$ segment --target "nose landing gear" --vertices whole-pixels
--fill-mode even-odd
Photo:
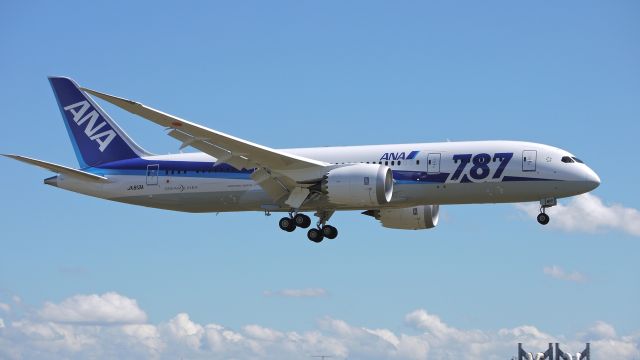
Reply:
[[[537,221],[542,225],[546,225],[549,223],[550,219],[549,215],[546,214],[546,209],[551,207],[557,205],[557,199],[555,198],[547,198],[540,200],[540,212],[537,217]]]
[[[545,213],[544,212],[544,208],[541,208],[541,213],[537,215],[537,220],[541,225],[545,225],[549,223],[550,219],[550,217]]]

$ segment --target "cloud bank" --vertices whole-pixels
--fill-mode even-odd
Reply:
[[[112,292],[101,295],[77,295],[69,298],[58,304],[47,302],[39,312],[40,317],[44,320],[61,323],[69,323],[128,324],[143,323],[147,320],[146,315],[138,306],[136,301]]]
[[[336,359],[506,359],[514,355],[517,342],[523,342],[529,351],[545,350],[548,342],[560,342],[567,351],[581,351],[586,341],[592,342],[593,357],[599,359],[633,359],[639,357],[640,333],[620,337],[610,323],[598,322],[571,339],[551,335],[529,325],[491,331],[455,328],[422,308],[405,315],[403,331],[358,326],[330,317],[320,318],[312,329],[302,332],[269,328],[253,323],[235,330],[216,323],[204,324],[197,323],[186,313],[180,313],[167,321],[156,324],[146,323],[146,314],[138,306],[136,301],[114,292],[101,295],[75,295],[57,304],[49,303],[29,315],[9,313],[0,321],[0,359],[83,359],[87,358],[154,359],[294,359],[307,358],[312,355],[331,355]]]
[[[622,231],[634,236],[640,236],[640,211],[634,208],[629,208],[619,204],[606,205],[600,198],[594,195],[588,193],[574,197],[566,204],[560,204],[547,210],[551,217],[551,220],[548,226],[555,227],[567,231],[574,232],[596,232],[610,230],[617,230]],[[525,204],[516,204],[516,207],[530,216],[530,217],[535,218],[539,212],[539,205],[535,203],[527,203]]]

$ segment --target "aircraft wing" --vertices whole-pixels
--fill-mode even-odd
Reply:
[[[252,176],[256,182],[276,200],[282,199],[285,195],[289,195],[286,202],[293,207],[299,207],[306,198],[308,191],[303,184],[315,180],[319,180],[327,171],[331,164],[287,153],[232,136],[197,124],[152,108],[135,101],[107,94],[86,88],[81,88],[86,92],[113,104],[127,111],[140,116],[171,130],[167,134],[183,142],[181,148],[188,146],[193,147],[216,158],[220,162],[227,163],[239,169],[244,168],[257,168]]]
[[[190,141],[187,141],[185,146],[193,146],[198,142],[206,142],[220,149],[206,152],[224,162],[226,157],[230,158],[239,157],[245,158],[254,164],[272,169],[287,170],[302,169],[312,167],[323,167],[330,164],[294,155],[257,144],[211,129],[152,108],[140,103],[89,89],[81,88],[85,91],[130,112],[152,121],[160,125],[191,136]],[[181,139],[189,139],[188,137],[179,135],[175,136],[170,134]],[[223,150],[227,151],[226,156],[220,156]]]
[[[108,178],[87,172],[56,164],[23,156],[10,154],[1,154],[1,155],[26,163],[40,167],[51,171],[55,173],[62,174],[70,176],[79,178],[84,180],[96,182],[109,182]]]

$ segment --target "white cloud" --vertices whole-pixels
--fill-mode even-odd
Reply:
[[[188,314],[184,313],[181,313],[177,315],[167,323],[160,327],[161,329],[168,339],[172,340],[174,342],[185,346],[192,349],[200,349],[202,338],[204,334],[204,326],[195,323],[190,319]]]
[[[39,314],[43,319],[60,323],[85,323],[112,324],[135,323],[142,323],[146,321],[146,314],[138,306],[136,301],[112,292],[99,295],[77,295],[69,298],[58,304],[47,302],[39,312]]]
[[[304,289],[286,289],[275,291],[270,291],[268,290],[263,292],[263,296],[271,296],[294,297],[322,297],[327,295],[327,291],[322,288],[306,288]]]
[[[250,337],[254,338],[258,340],[271,341],[276,341],[283,338],[284,334],[278,331],[263,327],[259,325],[251,324],[253,325],[248,325],[243,328],[245,334]]]
[[[8,313],[9,311],[10,313],[11,307],[9,304],[3,303],[0,302],[0,310],[1,310]]]
[[[570,273],[565,271],[562,267],[555,265],[551,266],[545,267],[543,269],[543,273],[557,279],[570,281],[577,282],[586,282],[586,276],[576,271]]]
[[[406,332],[381,328],[369,328],[350,324],[343,320],[326,317],[319,320],[316,327],[304,332],[289,331],[271,328],[256,324],[247,325],[238,330],[232,330],[218,324],[200,324],[182,312],[166,322],[156,323],[126,323],[121,319],[131,319],[129,315],[121,318],[110,316],[89,317],[91,321],[87,323],[84,310],[73,312],[71,316],[65,311],[53,312],[65,314],[65,319],[84,319],[80,321],[52,321],[46,317],[30,315],[4,323],[4,327],[0,326],[0,358],[15,359],[111,358],[132,359],[142,358],[161,359],[187,358],[192,359],[291,359],[308,358],[312,355],[331,355],[336,359],[356,358],[369,359],[505,359],[513,356],[518,342],[523,342],[527,351],[543,351],[549,342],[560,342],[566,351],[576,352],[582,350],[586,341],[591,341],[594,358],[632,359],[640,356],[639,346],[640,335],[618,336],[613,326],[604,322],[598,322],[572,339],[552,336],[531,325],[526,325],[494,331],[457,328],[446,323],[436,315],[419,308],[405,316]],[[115,293],[107,293],[117,301],[104,300],[106,295],[76,295],[52,307],[56,310],[65,309],[72,304],[91,304],[90,308],[119,308],[128,313],[134,308],[143,313],[134,300]],[[39,312],[52,308],[48,302]],[[105,318],[120,320],[115,323],[104,321]],[[128,305],[104,305],[104,302]]]
[[[610,340],[616,338],[616,332],[613,326],[609,324],[602,321],[598,321],[584,332],[577,335],[582,340],[586,342],[601,340]]]
[[[640,236],[640,211],[634,208],[629,208],[619,204],[613,204],[607,205],[597,196],[588,193],[571,198],[567,204],[560,204],[547,210],[551,218],[548,226],[555,227],[567,231],[594,232],[609,230],[619,230],[635,236]],[[517,208],[534,217],[539,213],[539,205],[535,203],[527,203],[525,204],[516,204]]]

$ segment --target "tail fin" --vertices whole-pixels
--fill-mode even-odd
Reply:
[[[126,134],[87,94],[80,90],[78,86],[73,80],[63,77],[48,77],[55,95],[68,132],[81,168],[90,167],[113,161],[140,157],[150,154],[136,144]]]

